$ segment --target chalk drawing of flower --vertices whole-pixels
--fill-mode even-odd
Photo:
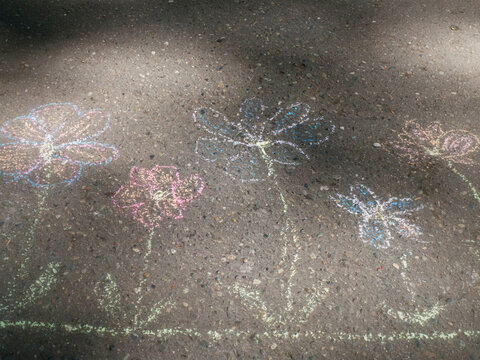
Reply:
[[[423,205],[417,203],[413,200],[409,198],[399,199],[395,197],[391,198],[386,201],[379,200],[375,194],[369,189],[363,185],[358,184],[350,187],[350,195],[346,196],[341,194],[337,194],[338,198],[332,198],[337,204],[340,207],[352,214],[360,217],[359,228],[359,232],[364,242],[372,245],[378,248],[388,248],[395,232],[401,237],[405,237],[416,241],[422,233],[418,227],[410,222],[405,216],[415,211],[422,209]]]
[[[69,184],[81,177],[83,167],[107,164],[118,157],[118,152],[115,147],[92,140],[104,132],[109,125],[109,114],[101,110],[90,110],[83,114],[75,105],[67,103],[53,103],[38,107],[32,110],[25,116],[20,116],[4,123],[0,128],[0,132],[12,142],[0,144],[0,174],[11,177],[11,181],[24,179],[35,187],[45,187],[62,183]]]
[[[210,108],[198,108],[193,115],[194,121],[212,136],[205,138],[199,138],[196,143],[196,153],[207,161],[222,163],[230,176],[243,181],[256,181],[265,179],[269,174],[272,163],[278,163],[288,165],[298,165],[302,158],[309,159],[308,154],[304,151],[306,147],[325,142],[334,131],[336,127],[330,122],[325,122],[322,117],[313,119],[309,117],[310,110],[309,106],[302,104],[291,105],[284,109],[277,111],[273,117],[267,119],[264,113],[267,108],[258,100],[254,98],[245,101],[240,108],[236,120],[232,121],[221,113]]]
[[[150,169],[134,167],[130,171],[128,183],[120,187],[114,195],[113,198],[114,205],[125,210],[131,214],[133,218],[141,223],[146,227],[159,227],[160,222],[165,218],[169,218],[178,219],[183,218],[183,211],[188,203],[195,199],[202,193],[204,186],[203,180],[197,175],[192,175],[182,180],[175,166],[161,166],[157,165]]]
[[[478,137],[464,130],[452,130],[445,132],[442,128],[440,123],[434,122],[425,127],[423,127],[414,121],[409,121],[406,125],[403,131],[399,136],[402,142],[394,145],[395,149],[399,150],[400,155],[409,157],[412,161],[416,162],[437,157],[454,163],[469,164],[473,164],[473,160],[468,156],[478,149],[480,142]]]

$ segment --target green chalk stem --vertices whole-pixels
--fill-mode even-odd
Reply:
[[[472,182],[467,179],[465,175],[461,173],[452,165],[451,161],[448,161],[447,163],[450,170],[457,175],[468,185],[473,196],[477,201],[480,205],[480,195],[478,191],[472,183]]]

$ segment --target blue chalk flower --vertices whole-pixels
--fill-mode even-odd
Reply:
[[[350,187],[350,196],[346,196],[341,194],[337,194],[338,198],[333,198],[338,206],[352,214],[361,217],[359,225],[359,232],[364,242],[372,245],[378,248],[386,248],[390,246],[390,242],[393,238],[392,232],[395,232],[401,236],[415,240],[422,234],[417,226],[413,224],[404,216],[423,208],[422,204],[417,204],[414,200],[407,198],[399,199],[395,197],[391,198],[386,201],[379,200],[375,194],[369,189],[363,185],[359,184]]]
[[[288,165],[298,165],[302,158],[309,159],[308,154],[304,151],[306,147],[325,142],[336,127],[330,122],[324,122],[322,118],[309,119],[310,107],[303,104],[294,104],[278,111],[269,119],[264,114],[266,108],[258,99],[253,98],[245,101],[240,108],[236,121],[231,121],[224,115],[217,111],[210,108],[200,108],[193,113],[194,121],[212,136],[205,138],[199,138],[196,143],[196,153],[207,161],[225,163],[225,169],[230,176],[243,181],[256,181],[265,179],[273,162]]]

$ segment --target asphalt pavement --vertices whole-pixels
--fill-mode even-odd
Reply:
[[[480,359],[480,121],[480,5],[479,1],[345,0],[264,1],[148,0],[1,0],[0,15],[0,360],[29,359],[69,360],[110,359],[131,360],[156,359]]]

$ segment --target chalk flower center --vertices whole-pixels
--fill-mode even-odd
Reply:
[[[50,138],[46,138],[44,143],[40,148],[40,154],[44,162],[47,163],[51,161],[55,152],[55,147],[53,143]]]
[[[430,156],[441,156],[442,154],[439,148],[434,147],[432,148],[425,148],[425,153]]]
[[[373,210],[373,214],[375,218],[380,220],[383,221],[387,221],[389,218],[388,214],[386,213],[381,205],[377,205]]]
[[[170,193],[169,191],[159,190],[152,195],[152,199],[156,202],[160,202],[166,200],[168,197]]]
[[[262,141],[260,141],[255,143],[255,147],[256,146],[260,148],[264,148],[270,145],[271,143],[270,141],[266,140]]]

